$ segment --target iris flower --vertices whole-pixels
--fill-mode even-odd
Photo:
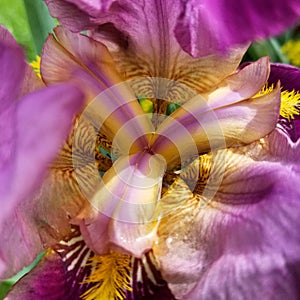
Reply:
[[[18,223],[14,226],[23,226],[23,212],[14,210],[22,205],[24,212],[29,209],[26,199],[31,197],[33,192],[38,189],[50,163],[55,157],[71,126],[73,116],[82,106],[83,95],[77,88],[69,84],[64,84],[44,89],[44,84],[37,78],[30,66],[26,64],[22,50],[10,34],[4,27],[0,27],[0,79],[1,83],[0,94],[1,105],[0,110],[1,117],[0,122],[1,133],[0,142],[0,166],[1,170],[0,177],[1,204],[0,227],[5,233],[2,237],[0,256],[0,269],[2,273],[7,265],[13,263],[14,259],[4,249],[4,244],[13,230],[10,218],[18,215]],[[28,263],[34,258],[34,254],[29,253],[30,259],[22,263]],[[10,240],[24,238],[22,236],[12,236]]]
[[[14,246],[36,253],[47,248],[44,258],[31,272],[19,281],[8,295],[7,299],[244,299],[252,298],[294,299],[298,293],[300,240],[297,229],[300,190],[296,187],[299,180],[299,132],[292,138],[287,126],[295,128],[291,120],[297,116],[299,105],[297,93],[286,86],[291,101],[284,104],[281,100],[285,87],[280,85],[278,80],[289,78],[298,79],[300,70],[276,67],[269,78],[271,68],[268,58],[263,58],[242,68],[238,67],[248,45],[228,47],[233,44],[246,42],[254,36],[251,32],[240,40],[221,35],[222,26],[209,27],[200,5],[193,1],[179,2],[150,1],[140,4],[127,1],[70,1],[48,0],[49,9],[66,26],[73,30],[89,29],[90,37],[72,32],[60,26],[48,39],[42,52],[41,75],[47,85],[68,82],[75,83],[85,91],[87,107],[77,119],[69,138],[52,166],[48,176],[33,200],[36,210],[26,213],[26,218],[38,233],[31,240],[11,241],[3,253],[13,253]],[[278,19],[277,31],[288,24],[282,21],[282,9],[273,13]],[[28,253],[18,254],[15,271],[23,265]],[[271,13],[254,16],[249,13],[250,20],[269,20]],[[299,5],[292,1],[283,6],[289,11],[289,3],[297,9],[292,18],[299,16]],[[217,4],[212,0],[212,6],[206,5],[208,18]],[[258,5],[254,2],[240,2],[257,11]],[[254,30],[256,35],[274,33],[265,28],[262,32]],[[198,22],[202,25],[199,36],[195,39]],[[182,47],[193,55],[202,57],[194,58],[184,51]],[[223,49],[221,40],[226,37]],[[294,98],[296,104],[289,106]]]

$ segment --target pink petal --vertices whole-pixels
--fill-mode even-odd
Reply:
[[[156,214],[156,207],[161,194],[162,177],[166,166],[159,156],[145,153],[138,153],[131,156],[119,158],[114,164],[112,168],[106,172],[98,189],[90,201],[95,208],[97,214],[91,221],[87,220],[81,227],[83,234],[91,248],[98,253],[105,252],[109,243],[114,247],[120,247],[139,258],[147,250],[151,249],[154,241],[155,241],[159,215]]]

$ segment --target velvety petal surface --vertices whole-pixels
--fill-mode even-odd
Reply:
[[[9,293],[5,299],[22,299],[27,300],[54,299],[52,300],[63,299],[69,300],[74,299],[80,299],[80,296],[93,284],[81,284],[84,280],[91,272],[90,267],[86,266],[88,260],[93,254],[88,248],[83,241],[78,230],[73,230],[72,234],[66,239],[56,246],[54,250],[49,249],[45,255],[35,268],[31,272],[20,279]]]
[[[244,44],[254,40],[264,38],[281,33],[290,26],[294,25],[300,21],[300,3],[296,0],[285,1],[287,2],[269,0],[262,2],[258,0],[254,1],[243,0],[238,2],[234,1],[204,0],[191,0],[182,2],[182,10],[175,28],[176,36],[183,49],[195,57],[211,54],[217,51],[222,53],[228,49],[228,47]]]
[[[169,213],[162,221],[158,231],[159,243],[155,245],[154,252],[160,263],[163,276],[168,282],[176,298],[189,299],[250,299],[262,297],[272,299],[296,299],[299,292],[298,281],[299,252],[298,217],[300,191],[296,183],[299,179],[299,172],[295,158],[299,156],[295,147],[279,146],[281,135],[275,138],[267,138],[244,147],[218,151],[216,155],[206,157],[188,167],[181,177],[161,200],[162,204]],[[199,178],[195,187],[190,187],[190,182],[197,171],[198,166]],[[214,198],[208,198],[203,187],[203,182],[209,191],[215,191]],[[294,153],[293,159],[288,159],[290,153]],[[210,183],[207,178],[207,173],[211,179]]]
[[[77,228],[73,227],[71,235],[56,245],[53,249],[48,251],[40,263],[29,273],[16,283],[5,299],[22,299],[26,300],[55,299],[64,299],[68,300],[81,299],[84,293],[89,293],[91,288],[104,292],[100,296],[105,297],[102,299],[113,299],[116,292],[113,288],[115,284],[107,283],[107,277],[114,281],[113,272],[122,272],[122,276],[129,276],[129,285],[130,289],[126,289],[119,281],[120,292],[123,288],[124,296],[129,300],[145,300],[155,296],[155,299],[166,299],[170,300],[175,299],[168,287],[167,283],[162,277],[157,265],[156,260],[152,252],[148,252],[140,259],[132,258],[128,257],[128,273],[123,274],[124,270],[121,265],[117,261],[113,262],[113,256],[107,259],[103,256],[98,258],[102,263],[104,273],[99,272],[99,281],[83,283],[89,281],[96,268],[102,268],[96,265],[97,258],[93,252],[86,246]],[[101,281],[107,286],[103,290],[101,286]],[[106,270],[111,265],[111,269]],[[94,276],[98,276],[95,272]]]
[[[279,63],[271,63],[271,71],[270,75],[268,79],[269,84],[276,84],[280,79],[280,82],[284,89],[287,90],[292,91],[293,89],[296,91],[300,91],[300,80],[299,82],[300,74],[300,69],[297,67],[291,65]]]

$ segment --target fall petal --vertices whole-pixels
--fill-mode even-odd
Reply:
[[[297,0],[293,0],[285,2],[269,0],[263,3],[259,1],[241,1],[237,4],[235,1],[201,0],[203,1],[193,0],[182,3],[182,11],[175,29],[177,39],[185,51],[196,57],[207,55],[216,52],[223,52],[229,47],[244,44],[252,41],[281,33],[290,26],[293,26],[300,18],[300,5]]]
[[[268,80],[269,84],[276,84],[280,79],[280,82],[284,89],[290,91],[294,90],[296,91],[300,91],[300,84],[299,80],[300,76],[300,69],[297,67],[291,65],[279,63],[272,63],[271,66],[271,71],[270,76]]]
[[[140,259],[118,254],[109,254],[105,256],[96,256],[85,244],[77,228],[74,227],[70,236],[59,243],[51,250],[49,249],[44,257],[33,270],[18,281],[14,286],[5,299],[11,299],[38,300],[43,298],[48,299],[75,299],[84,298],[98,292],[105,299],[110,296],[123,294],[127,300],[138,299],[145,299],[152,296],[156,299],[175,299],[161,275],[155,258],[152,252],[148,252]],[[114,282],[117,271],[121,274],[123,282]],[[125,282],[123,278],[126,278],[127,284],[123,286]],[[97,273],[97,269],[101,270]]]
[[[186,299],[210,299],[214,297],[222,299],[225,294],[230,298],[238,297],[247,299],[254,298],[264,295],[268,298],[273,298],[277,295],[293,298],[297,293],[297,283],[299,276],[296,272],[290,273],[290,266],[299,263],[299,237],[296,230],[298,221],[297,213],[299,202],[299,189],[293,187],[299,179],[299,173],[296,168],[290,168],[298,163],[290,161],[289,165],[269,152],[271,145],[263,141],[249,146],[219,151],[211,162],[217,168],[208,175],[213,179],[209,185],[217,191],[213,199],[206,199],[205,194],[199,192],[200,188],[196,186],[194,194],[185,186],[186,193],[180,192],[184,185],[174,185],[173,190],[160,200],[168,205],[174,202],[178,193],[184,197],[179,208],[173,207],[168,216],[161,221],[161,225],[158,230],[158,234],[161,239],[154,249],[162,268],[164,277],[168,282],[175,297]],[[186,169],[187,174],[195,174],[193,170]],[[217,177],[220,184],[219,187],[214,187]],[[183,172],[181,180],[186,178]],[[199,184],[202,184],[200,176]],[[282,182],[282,178],[288,179]],[[228,274],[224,279],[224,273]]]
[[[17,112],[18,126],[17,124],[18,144],[19,150],[16,162],[16,169],[14,185],[14,191],[16,198],[26,193],[27,189],[32,189],[29,183],[29,179],[40,178],[43,173],[38,169],[32,167],[32,162],[41,166],[47,166],[56,156],[64,138],[70,128],[70,121],[78,110],[82,105],[82,93],[74,87],[70,85],[64,85],[41,90],[25,98],[19,103]],[[42,144],[36,137],[43,137]],[[59,131],[56,129],[59,123]],[[40,127],[35,125],[40,123]]]
[[[88,260],[93,254],[85,244],[82,239],[77,229],[68,238],[57,245],[54,250],[48,250],[45,255],[35,268],[17,282],[9,293],[5,299],[22,299],[26,300],[51,299],[77,299],[88,289],[93,285],[91,284],[81,284],[84,280],[91,272],[90,267],[86,266]]]

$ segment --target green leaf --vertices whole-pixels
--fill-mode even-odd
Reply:
[[[37,54],[40,54],[44,43],[48,35],[52,30],[55,26],[55,20],[51,17],[45,4],[42,0],[24,0],[24,4],[28,19],[28,21],[31,31]]]
[[[27,267],[24,267],[19,273],[12,277],[1,282],[0,283],[0,300],[4,299],[4,298],[9,290],[19,279],[25,275],[34,268],[37,264],[42,258],[44,256],[45,252],[41,252],[43,253],[40,253],[32,263],[32,264]]]
[[[33,41],[30,28],[28,24],[27,15],[25,10],[24,5],[22,0],[1,0],[0,19],[0,24],[4,25],[12,34],[20,45],[24,48],[26,55],[29,60],[33,60],[36,55],[36,50]]]

